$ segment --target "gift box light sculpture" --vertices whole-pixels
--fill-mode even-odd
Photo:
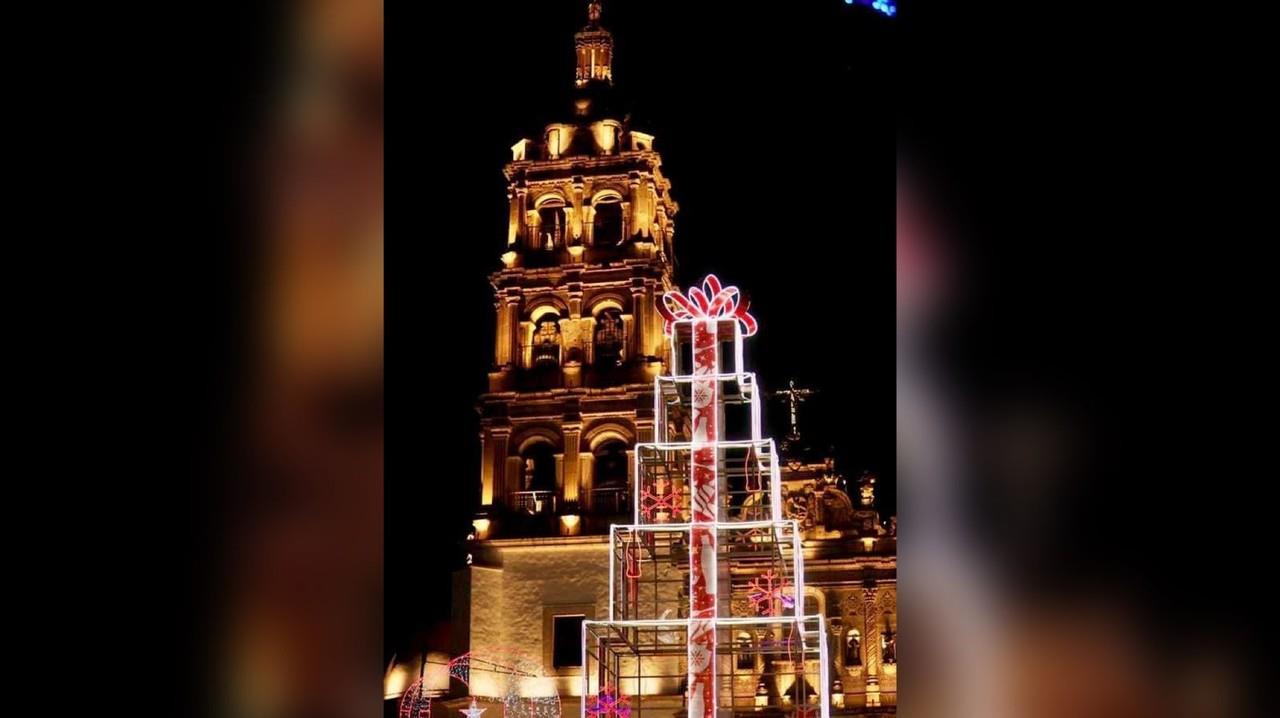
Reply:
[[[742,340],[758,329],[737,287],[725,286],[713,275],[686,294],[667,292],[657,307],[671,343],[671,373],[655,379],[654,442],[636,444],[634,524],[610,527],[609,619],[583,623],[582,718],[594,718],[606,711],[641,718],[647,709],[668,716],[684,707],[688,718],[706,718],[766,710],[803,716],[828,716],[828,665],[824,618],[805,614],[803,558],[797,522],[782,519],[780,470],[775,442],[761,437],[760,392],[754,374],[743,370]]]

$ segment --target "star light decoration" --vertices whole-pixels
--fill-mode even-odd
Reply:
[[[598,695],[588,698],[587,714],[593,718],[631,718],[631,708],[629,702],[629,696],[615,694],[614,686],[606,685]]]
[[[476,699],[472,697],[469,709],[459,711],[468,718],[479,718],[487,709],[478,707],[477,705]]]
[[[779,615],[782,609],[790,609],[795,607],[794,597],[785,594],[786,589],[792,587],[787,577],[778,577],[771,568],[749,584],[748,598],[754,609],[761,615]]]

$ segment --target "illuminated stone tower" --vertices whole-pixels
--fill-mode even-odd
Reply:
[[[613,103],[611,34],[600,26],[601,6],[597,1],[589,5],[589,24],[575,36],[574,101],[563,122],[548,124],[540,138],[518,140],[504,172],[508,182],[509,222],[502,268],[490,276],[495,295],[496,332],[488,392],[480,398],[482,452],[480,538],[584,534],[606,531],[611,520],[629,512],[629,471],[635,442],[653,439],[652,379],[660,373],[666,350],[654,303],[671,284],[675,205],[651,136],[631,127]]]

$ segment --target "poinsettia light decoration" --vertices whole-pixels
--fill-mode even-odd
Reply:
[[[612,685],[607,685],[595,696],[588,697],[587,714],[593,718],[631,718],[630,697],[616,693]]]

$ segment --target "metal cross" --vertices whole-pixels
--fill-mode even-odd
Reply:
[[[787,390],[774,391],[772,397],[783,399],[788,405],[790,420],[790,433],[789,438],[799,438],[798,427],[798,404],[802,402],[817,391],[810,389],[801,389],[796,387],[796,381],[791,379]]]

